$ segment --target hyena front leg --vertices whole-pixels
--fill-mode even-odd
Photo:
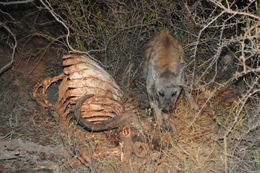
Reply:
[[[151,98],[150,101],[151,108],[153,109],[153,113],[157,127],[157,130],[161,130],[159,131],[165,130],[169,131],[171,134],[172,136],[175,132],[176,134],[176,129],[174,125],[169,121],[169,115],[166,113],[162,113],[157,104],[156,101]]]
[[[156,93],[153,82],[154,82],[153,77],[150,75],[148,75],[146,83],[148,96],[150,104],[151,107],[153,111],[153,115],[156,123],[157,125],[157,126],[161,127],[163,123],[161,112],[161,111],[158,106],[157,100],[159,100],[156,97]]]
[[[174,125],[170,122],[169,118],[169,114],[163,113],[162,112],[163,122],[164,129],[168,131],[168,133],[169,131],[171,135],[176,134],[177,134],[177,131]]]
[[[150,98],[150,104],[153,111],[153,116],[154,114],[155,121],[157,125],[157,126],[161,127],[163,123],[161,110],[159,109],[157,104],[153,98]]]

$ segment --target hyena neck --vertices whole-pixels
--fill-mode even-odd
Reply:
[[[160,84],[158,85],[162,85],[162,84],[168,87],[176,87],[181,86],[185,84],[185,79],[183,73],[168,71],[170,70],[165,70],[167,71],[162,72],[160,76],[158,78],[156,83]]]

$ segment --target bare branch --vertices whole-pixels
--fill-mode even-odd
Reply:
[[[252,85],[251,85],[249,90],[248,90],[246,94],[244,94],[243,98],[239,101],[235,107],[240,106],[240,107],[237,113],[236,114],[235,118],[233,122],[226,132],[224,136],[227,137],[228,137],[228,136],[237,123],[240,117],[240,115],[245,105],[247,100],[253,95],[256,93],[260,92],[260,89],[258,89],[254,90],[255,86],[259,83],[259,80],[260,78],[256,78]]]
[[[260,20],[260,17],[250,13],[236,10],[237,11],[232,10],[229,6],[229,4],[227,9],[222,3],[221,5],[221,1],[211,0],[211,2],[212,2],[217,6],[223,9],[226,13],[235,14],[235,15],[237,14],[245,16],[248,16],[254,18],[258,20]]]
[[[78,53],[82,53],[87,55],[93,60],[97,62],[101,65],[104,66],[101,64],[102,63],[98,61],[89,54],[89,52],[82,51],[74,49],[71,45],[69,41],[70,34],[70,30],[68,26],[63,22],[61,17],[55,13],[50,3],[46,0],[46,4],[43,0],[40,0],[40,1],[44,6],[51,14],[55,19],[58,22],[63,25],[67,32],[66,39],[66,43],[69,48],[72,51],[70,52]]]
[[[0,75],[6,70],[13,64],[15,54],[17,46],[17,40],[15,35],[7,25],[1,22],[0,23],[0,27],[2,27],[10,33],[13,38],[14,42],[14,45],[11,46],[12,50],[12,54],[10,59],[11,59],[9,63],[4,66],[0,69]]]
[[[0,2],[0,5],[14,5],[17,4],[15,5],[20,4],[24,4],[29,3],[34,1],[36,0],[24,0],[22,1],[18,1],[4,2]]]
[[[223,11],[213,19],[201,29],[197,37],[197,40],[195,46],[193,55],[192,55],[194,62],[193,70],[192,75],[192,82],[191,86],[192,86],[193,86],[195,79],[196,67],[197,61],[196,59],[198,46],[200,41],[201,35],[206,28],[212,24],[214,22],[221,16],[224,14],[224,11]],[[191,92],[189,93],[192,93],[192,89],[194,88],[191,87],[191,90],[190,88]]]

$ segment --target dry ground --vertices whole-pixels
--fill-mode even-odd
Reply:
[[[162,146],[169,146],[151,151],[143,158],[133,157],[127,166],[121,164],[120,159],[112,155],[101,158],[85,165],[76,166],[76,152],[80,153],[77,148],[77,142],[69,140],[66,132],[62,132],[52,116],[51,112],[45,109],[40,108],[32,98],[32,90],[36,84],[47,77],[54,76],[62,72],[61,57],[56,48],[52,48],[40,59],[33,60],[28,58],[34,47],[45,45],[42,40],[36,38],[29,44],[24,47],[20,48],[15,58],[16,61],[12,68],[1,76],[1,98],[0,131],[1,135],[0,144],[0,170],[3,172],[120,172],[124,171],[131,172],[223,172],[224,168],[224,157],[223,144],[218,137],[214,120],[214,106],[208,105],[199,115],[190,109],[185,99],[181,98],[171,116],[171,121],[176,127],[178,133],[171,137],[168,132],[164,132],[161,137]],[[142,108],[143,115],[149,117],[149,111],[144,87],[139,86],[139,89],[132,90],[132,94],[138,96],[139,102]],[[0,48],[4,53],[1,58],[1,67],[5,64],[8,53],[8,49]],[[94,140],[87,141],[89,142],[92,148],[99,147],[108,147]],[[201,96],[196,96],[198,102],[201,106],[207,96],[200,93],[196,93]],[[57,92],[54,85],[49,91],[54,103]],[[95,145],[89,141],[94,141]]]
[[[64,48],[58,45],[50,45],[48,41],[39,37],[26,37],[20,27],[18,28],[19,44],[14,63],[11,68],[0,76],[0,172],[91,172],[155,172],[159,173],[170,172],[208,172],[223,172],[230,167],[240,167],[235,162],[243,163],[245,173],[249,167],[256,172],[259,170],[259,129],[259,125],[252,129],[252,133],[241,128],[245,121],[250,121],[250,116],[246,119],[240,118],[234,129],[235,135],[228,141],[224,137],[225,132],[234,119],[233,108],[239,95],[235,86],[231,86],[216,95],[213,91],[216,86],[212,85],[193,93],[195,99],[202,109],[198,112],[191,110],[186,99],[181,97],[169,118],[176,128],[176,133],[172,136],[167,132],[161,133],[161,147],[151,150],[148,154],[141,157],[133,155],[127,164],[122,164],[119,157],[111,155],[104,156],[97,159],[92,159],[87,163],[80,160],[81,153],[79,143],[84,144],[93,151],[97,149],[106,150],[116,145],[104,143],[92,134],[86,133],[86,138],[71,140],[67,131],[62,131],[58,124],[54,119],[50,110],[41,108],[32,98],[32,91],[35,85],[48,77],[54,77],[62,72],[62,55],[66,52]],[[147,98],[143,78],[135,76],[132,80],[122,79],[124,75],[131,77],[129,71],[133,70],[139,74],[139,70],[135,70],[136,64],[124,62],[123,65],[127,66],[121,75],[114,76],[117,81],[128,94],[134,96],[139,101],[140,111],[143,117],[151,119],[151,112]],[[0,44],[0,69],[8,62],[11,52],[5,45]],[[57,85],[53,85],[49,90],[50,100],[55,103],[57,96]],[[132,89],[122,86],[130,81],[134,83]],[[52,28],[46,29],[59,36],[56,26]],[[246,153],[244,158],[248,160],[240,160],[239,153]],[[254,113],[251,122],[258,119],[259,115]],[[257,111],[253,103],[247,114],[251,111]],[[248,139],[244,136],[240,137],[240,134],[250,135]],[[211,76],[206,76],[203,80],[208,81]],[[117,49],[117,45],[110,44],[112,48]],[[207,98],[213,96],[211,101],[207,103]],[[237,133],[240,129],[246,132]],[[145,129],[139,129],[140,131],[145,133]],[[151,145],[151,139],[146,142]],[[189,77],[192,72],[187,71]],[[142,62],[136,62],[139,66]],[[110,72],[111,68],[106,70]]]

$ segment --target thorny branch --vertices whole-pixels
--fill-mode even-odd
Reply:
[[[260,92],[260,89],[253,89],[259,84],[259,80],[260,78],[256,78],[254,82],[251,85],[248,91],[247,92],[237,104],[234,108],[234,109],[239,106],[240,106],[240,107],[237,113],[236,114],[235,118],[233,122],[226,132],[224,136],[227,137],[228,137],[228,136],[237,123],[239,119],[240,117],[241,119],[240,115],[248,99],[255,94],[259,92]]]
[[[231,9],[228,1],[226,1],[227,3],[227,7],[228,5],[227,9],[221,2],[221,1],[212,0],[210,1],[214,3],[214,4],[222,9],[227,13],[233,14],[237,15],[236,14],[240,15],[247,16],[254,18],[257,20],[260,20],[260,17],[255,15],[251,13],[240,11],[237,10],[235,11]],[[254,1],[254,0],[250,2],[252,3],[256,1]]]
[[[192,82],[191,86],[192,86],[193,86],[195,79],[196,68],[197,62],[196,58],[197,54],[198,46],[200,41],[201,35],[208,27],[209,26],[214,22],[221,16],[225,13],[224,12],[223,10],[222,12],[207,24],[201,29],[197,37],[196,46],[195,44],[194,52],[192,56],[194,59],[193,58],[194,63],[192,75]],[[191,87],[191,91],[190,94],[192,91],[192,87]]]
[[[259,65],[259,46],[258,42],[259,36],[259,31],[256,29],[259,25],[260,18],[251,13],[237,10],[235,11],[231,9],[230,4],[226,1],[227,5],[227,9],[219,0],[219,2],[212,0],[211,2],[222,9],[222,10],[217,16],[213,18],[207,23],[201,29],[198,34],[197,39],[192,56],[194,65],[193,67],[192,80],[192,85],[190,86],[196,85],[197,89],[204,88],[210,84],[216,82],[215,79],[216,76],[219,71],[217,67],[217,64],[223,50],[223,48],[227,47],[232,44],[239,44],[241,49],[237,52],[238,56],[236,57],[239,62],[238,66],[244,67],[240,71],[237,69],[233,76],[226,81],[220,84],[220,86],[213,90],[210,95],[194,118],[194,119],[190,126],[192,126],[195,121],[202,111],[210,101],[215,96],[217,92],[228,85],[232,82],[237,80],[240,78],[247,78],[247,75],[251,73],[254,75],[255,81],[259,81],[260,66]],[[221,17],[225,15],[229,15],[229,17],[220,25],[217,27],[221,27],[220,34],[218,39],[218,44],[217,49],[215,54],[206,64],[210,63],[206,68],[201,74],[195,84],[195,76],[197,69],[197,54],[200,50],[199,46],[201,38],[204,32],[206,32],[210,25],[214,25],[216,21],[222,20]],[[227,21],[233,19],[237,14],[251,18],[256,19],[252,27],[248,27],[242,35],[234,35],[230,38],[224,38],[223,35],[224,30],[228,28]],[[255,94],[259,93],[259,89],[251,90],[257,84],[255,83],[251,85],[249,90],[242,99],[243,104],[239,104],[240,106],[240,111],[237,113],[236,118],[241,113],[245,106],[246,101]],[[202,79],[206,74],[208,74],[214,64],[215,64],[215,75],[210,81],[205,84],[201,85]],[[226,133],[226,137],[230,133],[237,122],[237,119],[235,119],[233,124]],[[250,62],[252,64],[256,63],[256,66],[249,66]],[[246,42],[250,41],[252,43],[250,45]],[[234,27],[236,24],[234,22]]]

